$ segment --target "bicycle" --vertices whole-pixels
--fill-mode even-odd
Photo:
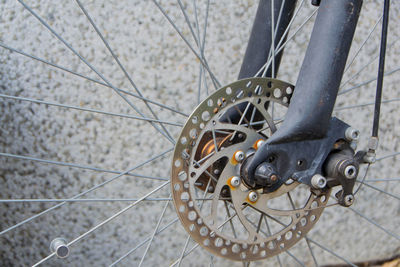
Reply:
[[[286,107],[295,106],[292,94],[299,91],[296,71],[289,67],[301,66],[302,57],[291,53],[296,48],[293,38],[306,38],[307,33],[296,31],[308,25],[329,2],[322,1],[322,7],[312,7],[310,1],[298,1],[296,6],[291,1],[283,1],[288,7],[282,8],[277,2],[261,1],[259,10],[267,9],[269,12],[257,12],[259,24],[267,19],[288,25],[276,31],[274,23],[263,25],[269,39],[261,47],[262,57],[248,49],[239,78],[247,79],[235,82],[241,59],[227,68],[228,63],[218,60],[218,48],[237,48],[236,40],[223,41],[224,32],[219,29],[219,42],[212,47],[205,45],[206,35],[217,34],[207,25],[222,18],[216,11],[221,3],[136,3],[148,13],[133,4],[128,8],[123,3],[104,3],[99,17],[105,16],[103,23],[109,22],[107,13],[125,12],[131,16],[112,16],[121,28],[111,32],[112,24],[101,24],[95,15],[99,6],[78,1],[59,15],[60,9],[47,9],[44,17],[40,7],[20,1],[20,13],[13,13],[16,7],[8,8],[9,2],[3,10],[17,28],[10,37],[8,28],[0,37],[6,74],[14,73],[10,61],[16,60],[18,79],[3,76],[4,90],[12,93],[2,93],[3,190],[4,213],[12,218],[2,221],[2,260],[4,265],[13,265],[12,258],[22,252],[21,264],[188,264],[205,266],[197,257],[206,257],[209,264],[234,264],[225,258],[245,262],[264,259],[257,264],[316,265],[341,261],[351,264],[365,259],[379,258],[368,254],[378,250],[374,246],[370,251],[366,242],[358,257],[349,249],[353,244],[330,248],[328,245],[349,240],[344,237],[335,237],[336,232],[345,236],[354,230],[365,231],[349,223],[341,223],[341,212],[358,216],[357,223],[368,222],[370,229],[377,229],[366,236],[357,235],[358,240],[386,240],[387,237],[394,241],[393,254],[390,247],[379,248],[389,257],[398,251],[398,235],[395,228],[397,188],[386,185],[398,181],[394,178],[371,179],[371,173],[377,175],[383,170],[392,175],[398,175],[397,167],[383,164],[379,173],[365,164],[359,170],[353,155],[345,158],[347,163],[353,156],[348,175],[359,172],[357,183],[355,177],[347,178],[354,183],[354,200],[332,192],[324,184],[337,185],[337,181],[325,177],[334,177],[339,170],[334,168],[333,171],[319,161],[319,168],[325,168],[321,176],[309,175],[283,178],[281,168],[289,169],[288,160],[279,161],[295,153],[292,147],[287,154],[266,155],[252,167],[249,161],[265,150],[274,133],[297,122],[284,123],[305,113],[293,112],[285,120]],[[359,120],[360,114],[371,114],[367,109],[342,120],[349,125],[334,124],[337,129],[332,132],[335,149],[355,150],[359,133],[362,135],[358,146],[361,149],[369,148],[365,141],[371,124]],[[373,21],[368,21],[368,14],[361,22],[369,22],[368,34],[354,47],[345,68],[347,50],[340,59],[344,73],[357,63],[356,57],[366,49],[376,48],[368,42],[373,36],[378,37],[382,9],[367,8],[380,3],[364,3],[363,9],[378,14]],[[29,36],[18,36],[31,31],[32,25],[43,25],[57,36],[51,39],[41,30],[37,37],[44,46],[29,52],[4,42],[4,39],[18,46],[18,39],[29,40]],[[392,131],[394,136],[381,135],[380,148],[388,154],[377,159],[393,160],[396,151],[395,125],[386,123],[396,119],[395,111],[384,121],[384,131]],[[190,49],[177,49],[170,56],[166,47],[157,50],[157,42],[166,41],[178,47],[176,36],[169,35],[176,30]],[[353,83],[359,71],[342,81],[340,94],[361,93],[356,89],[369,84]],[[369,216],[365,206],[362,211],[356,209],[359,202],[374,205],[367,198],[378,198],[388,208],[384,210],[374,207],[379,216]],[[299,172],[306,171],[315,157],[308,158],[303,146],[295,160]],[[338,99],[335,116],[338,112],[368,106],[353,104],[354,97]],[[396,75],[390,75],[399,69],[386,67],[384,92],[392,85],[395,93]],[[194,79],[181,73],[197,73],[195,97],[182,90]],[[75,25],[70,36],[55,19],[62,15]],[[160,59],[148,58],[135,42],[148,42],[144,49],[150,47]],[[139,205],[147,203],[141,213],[130,213],[130,217],[120,224],[114,219],[134,209],[140,209]],[[81,38],[97,38],[96,50],[86,50]],[[247,12],[243,21],[249,25],[254,15],[254,7],[247,11],[236,9],[238,12]],[[103,111],[103,103],[96,96],[104,97],[105,101],[113,103],[113,112]],[[140,72],[140,67],[157,70],[154,81],[150,81],[146,72]],[[48,120],[46,107],[57,106],[63,109],[51,113],[58,118]],[[180,25],[187,25],[187,32],[182,32],[172,19],[182,12]],[[133,34],[129,25],[137,26],[136,39],[123,42],[123,38]],[[396,53],[396,40],[389,39],[387,53]],[[72,87],[93,91],[82,98],[81,92],[70,93]],[[162,32],[155,27],[168,21],[174,26]],[[291,142],[310,137],[310,132],[290,137]],[[171,166],[171,153],[174,147],[171,182],[164,166]],[[160,11],[157,18],[139,17],[139,14],[151,14],[155,8]],[[317,23],[321,34],[327,34],[329,23]],[[15,177],[44,177],[36,180],[14,182]],[[376,74],[373,58],[363,68]],[[100,77],[95,79],[78,64],[79,61]],[[88,112],[84,118],[70,113],[70,109]],[[223,71],[225,83],[222,83],[212,67]],[[191,171],[181,172],[186,160],[191,160]],[[356,16],[342,26],[356,28]],[[162,71],[163,67],[176,65],[177,73]],[[348,50],[353,36],[344,30]],[[55,49],[55,59],[47,59],[47,50]],[[32,84],[39,88],[35,91],[18,89]],[[112,69],[106,76],[97,66],[105,66]],[[325,59],[309,73],[310,77],[322,67]],[[396,3],[392,3],[391,17],[398,14]],[[243,34],[240,44],[244,48],[249,34]],[[395,105],[398,98],[385,99],[387,105]],[[201,207],[212,214],[190,212]],[[390,66],[397,64],[395,58],[385,57]],[[19,72],[24,64],[31,64],[28,72]],[[188,67],[193,60],[200,62],[196,69]],[[156,40],[146,36],[154,27]],[[48,91],[53,91],[57,99],[48,100]],[[179,107],[186,102],[190,103],[184,113]],[[93,185],[80,184],[89,176]],[[89,238],[104,229],[101,238]],[[252,39],[260,36],[254,25]],[[329,122],[329,111],[320,122]],[[106,140],[105,146],[97,145],[98,139]],[[326,131],[310,139],[320,140]],[[302,101],[312,106],[311,96]],[[312,134],[329,126],[313,128]],[[386,189],[375,185],[375,182],[385,183]],[[177,213],[189,235],[181,228]],[[309,14],[300,14],[308,4]],[[66,67],[62,61],[70,62],[76,66]],[[132,119],[121,126],[121,118]],[[302,15],[306,19],[303,22],[294,22]],[[220,192],[219,198],[211,197],[213,192]],[[144,138],[140,131],[147,132],[150,138]],[[78,76],[89,83],[70,78]],[[93,114],[109,115],[111,120]],[[231,23],[239,27],[240,21],[232,20]],[[214,153],[225,156],[214,160]],[[214,253],[198,249],[205,246]],[[335,75],[326,73],[325,81]],[[153,92],[141,88],[159,88]],[[278,144],[287,142],[287,138],[275,142]],[[56,40],[67,49],[56,46]],[[81,198],[91,192],[92,198]],[[274,233],[278,233],[273,240],[268,239]],[[36,56],[37,49],[45,56]],[[281,209],[271,216],[272,209]],[[129,105],[122,108],[120,100]],[[228,34],[239,35],[234,29]],[[99,58],[100,55],[111,55],[108,58]],[[107,219],[97,217],[102,212]],[[273,193],[282,191],[280,198]],[[246,78],[256,76],[275,78]],[[385,138],[393,138],[385,145]],[[375,90],[369,92],[372,100]],[[129,114],[131,108],[138,114]],[[288,213],[294,222],[286,219]],[[302,81],[315,81],[314,77]],[[174,200],[176,211],[171,209]],[[41,202],[38,213],[35,208]],[[81,128],[87,133],[79,134]]]

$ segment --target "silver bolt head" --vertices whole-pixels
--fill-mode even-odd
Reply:
[[[248,196],[249,200],[252,202],[256,202],[258,198],[258,194],[256,192],[252,191],[251,191]]]
[[[327,183],[327,182],[326,178],[319,174],[316,174],[312,177],[311,182],[312,186],[317,189],[321,189],[325,187]]]
[[[345,136],[348,141],[358,141],[360,134],[359,130],[355,129],[351,127],[348,127],[345,132]]]
[[[240,185],[241,181],[240,177],[236,176],[235,176],[231,178],[231,182],[230,182],[233,187],[238,187]]]
[[[347,195],[344,197],[344,204],[347,206],[351,206],[354,202],[354,196],[351,194]]]
[[[50,247],[51,252],[55,253],[57,257],[62,258],[66,258],[69,254],[69,248],[65,239],[58,237],[60,238],[56,238],[51,242]]]
[[[239,162],[243,161],[244,157],[245,156],[243,151],[239,151],[235,152],[235,160]]]

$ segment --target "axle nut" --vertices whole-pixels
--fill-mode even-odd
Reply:
[[[312,177],[311,182],[312,186],[317,189],[321,189],[325,187],[327,183],[327,182],[326,178],[319,174],[316,174]]]

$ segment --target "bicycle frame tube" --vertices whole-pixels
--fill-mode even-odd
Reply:
[[[343,73],[358,19],[362,4],[362,0],[322,0],[319,8],[318,13],[310,40],[302,66],[297,81],[295,91],[290,104],[284,121],[282,125],[267,141],[267,143],[274,144],[295,141],[316,139],[323,138],[327,131]]]

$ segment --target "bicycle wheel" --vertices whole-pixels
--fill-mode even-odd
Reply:
[[[69,265],[155,265],[226,266],[243,264],[215,256],[190,239],[178,219],[172,202],[169,182],[173,148],[187,118],[198,104],[219,88],[236,81],[257,5],[253,2],[215,1],[161,2],[66,2],[61,4],[48,1],[5,2],[1,6],[0,48],[1,68],[1,197],[1,261],[3,266],[45,264],[50,266]],[[389,27],[379,145],[377,162],[370,167],[364,181],[362,174],[367,170],[361,170],[358,178],[361,185],[354,204],[348,208],[338,206],[330,199],[319,220],[307,235],[291,247],[269,258],[250,265],[313,266],[388,259],[397,255],[400,248],[399,235],[399,166],[395,163],[398,152],[398,94],[395,87],[399,82],[399,33],[394,22]],[[358,148],[365,148],[371,131],[381,23],[382,4],[379,0],[364,2],[335,109],[333,114],[361,132]],[[284,53],[277,78],[287,85],[295,84],[308,41],[317,9],[308,1],[298,1],[288,35]],[[390,22],[399,20],[399,3],[393,2],[390,9]],[[274,104],[275,119],[284,116],[285,109]],[[279,228],[279,224],[270,220],[271,228]]]

